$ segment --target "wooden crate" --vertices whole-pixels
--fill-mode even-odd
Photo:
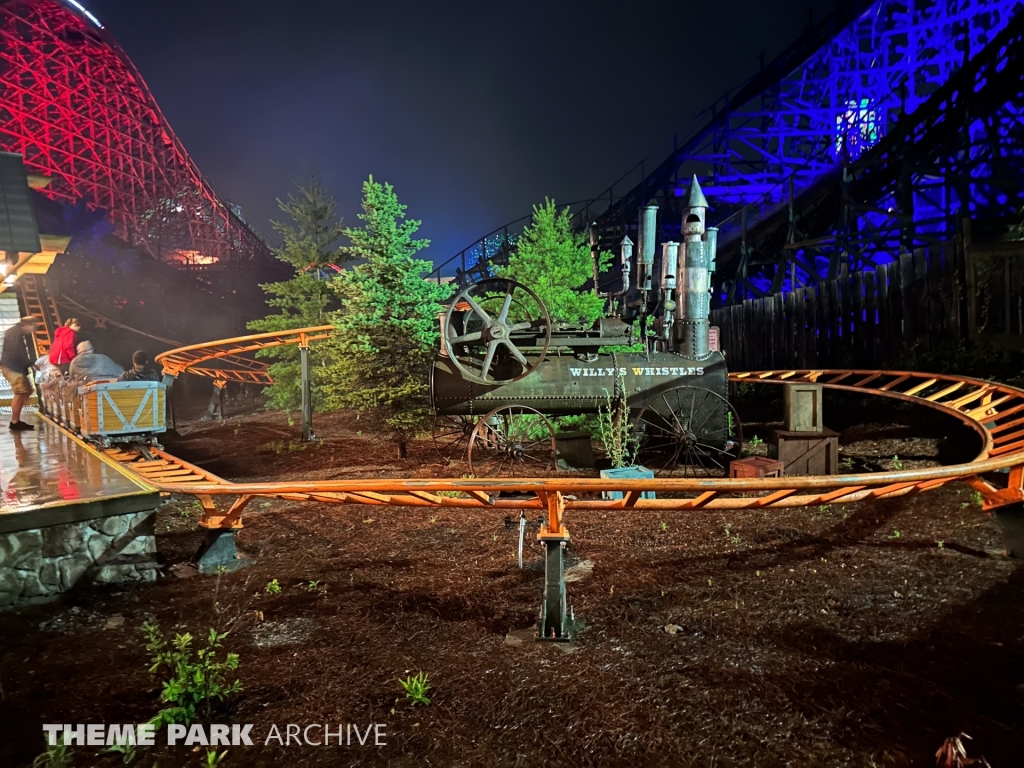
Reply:
[[[786,475],[834,475],[839,473],[838,448],[839,436],[836,432],[823,428],[821,432],[800,432],[781,430],[776,430],[770,440],[768,447],[769,457],[784,462]]]
[[[77,387],[78,401],[75,411],[78,429],[84,437],[91,438],[115,437],[124,435],[158,433],[166,431],[165,414],[165,388],[161,382],[138,381],[134,382],[108,382],[84,384]]]
[[[823,386],[818,384],[801,384],[784,384],[784,430],[792,432],[820,432],[824,429],[822,413],[823,407]]]
[[[761,457],[751,457],[730,461],[730,478],[755,478],[778,477],[783,476],[784,465],[782,461]]]
[[[559,469],[577,469],[594,468],[595,464],[591,436],[589,432],[574,432],[572,433],[562,433],[555,436],[558,462],[565,464]]]

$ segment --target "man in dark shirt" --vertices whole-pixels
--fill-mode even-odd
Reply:
[[[145,351],[139,350],[133,353],[132,362],[132,368],[124,372],[118,377],[118,381],[160,381],[160,376],[155,370],[148,368],[149,356]]]
[[[32,393],[32,386],[28,377],[33,358],[29,351],[29,337],[35,327],[41,321],[37,316],[23,317],[20,322],[4,332],[2,353],[0,351],[0,371],[10,384],[13,392],[11,430],[33,430],[34,426],[20,420],[21,412]]]

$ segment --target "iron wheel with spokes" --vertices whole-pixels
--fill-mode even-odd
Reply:
[[[709,390],[691,386],[680,386],[655,395],[640,412],[634,425],[633,434],[638,450],[638,461],[654,471],[657,476],[708,477],[727,476],[730,462],[740,457],[742,446],[742,428],[736,411],[726,399]]]
[[[432,438],[435,449],[445,465],[453,461],[465,460],[467,452],[469,438],[476,424],[476,418],[472,416],[460,415],[437,415],[434,419],[432,434]]]
[[[543,477],[556,471],[556,445],[554,431],[549,421],[540,412],[526,406],[513,405],[496,409],[480,419],[470,436],[468,452],[470,472],[476,477]]]

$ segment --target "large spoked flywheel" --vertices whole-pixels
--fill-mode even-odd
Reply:
[[[551,339],[551,323],[546,308],[535,293],[521,284],[511,280],[495,278],[482,281],[466,287],[455,296],[445,318],[445,343],[451,360],[466,380],[478,384],[496,386],[523,378],[535,369],[543,359]]]
[[[640,412],[634,426],[633,435],[637,449],[637,461],[655,471],[658,476],[720,477],[727,476],[730,462],[740,457],[742,445],[742,429],[736,411],[726,399],[709,390],[692,386],[680,386],[656,395]]]

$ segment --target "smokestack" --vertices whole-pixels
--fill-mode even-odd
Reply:
[[[666,241],[663,245],[661,282],[660,286],[664,297],[662,325],[662,338],[666,341],[670,341],[676,307],[676,299],[675,295],[679,247],[679,243]]]
[[[716,270],[717,244],[717,236],[719,231],[717,227],[707,227],[703,240],[704,239],[710,249],[711,258],[710,270],[713,274]]]
[[[642,291],[650,291],[652,287],[652,279],[656,233],[658,206],[651,205],[646,207],[642,210],[639,228],[638,251],[637,288]]]
[[[713,266],[717,241],[717,230],[712,233],[705,233],[705,216],[708,205],[695,175],[691,183],[686,207],[683,212],[682,230],[684,239],[679,259],[677,287],[680,307],[679,318],[675,323],[678,352],[697,361],[710,357],[709,340],[710,276]]]
[[[633,243],[627,235],[623,239],[620,245],[621,251],[621,260],[622,290],[624,294],[630,287],[630,283],[631,265],[633,253]]]
[[[679,299],[679,318],[675,324],[678,343],[678,352],[689,358],[703,360],[710,356],[709,342],[710,250],[707,243],[699,240],[684,243],[679,261],[677,288]]]

